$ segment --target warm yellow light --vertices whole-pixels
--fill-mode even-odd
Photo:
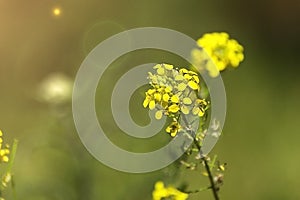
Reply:
[[[53,9],[53,13],[55,16],[59,16],[61,13],[61,9],[59,8],[55,8]]]

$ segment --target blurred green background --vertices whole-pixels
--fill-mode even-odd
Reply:
[[[225,175],[225,183],[220,192],[222,199],[267,200],[291,200],[300,199],[300,193],[298,187],[300,183],[299,136],[300,90],[299,68],[300,38],[300,1],[292,0],[240,1],[236,0],[218,1],[202,1],[198,0],[182,1],[167,0],[163,1],[114,0],[110,1],[98,0],[74,1],[67,0],[57,1],[34,1],[0,0],[0,89],[1,93],[0,106],[0,129],[5,133],[4,140],[10,144],[15,137],[20,141],[14,168],[18,198],[22,200],[72,200],[93,199],[120,200],[151,199],[153,184],[158,180],[173,180],[180,168],[174,165],[160,171],[144,174],[129,174],[113,170],[100,163],[89,154],[80,141],[74,126],[71,108],[70,92],[76,73],[87,54],[100,42],[114,34],[136,27],[155,26],[173,29],[186,34],[195,39],[207,32],[218,31],[225,31],[238,40],[245,48],[245,60],[237,70],[226,72],[222,75],[227,93],[228,109],[224,133],[212,153],[218,153],[220,160],[228,163],[228,169]],[[99,120],[106,128],[106,132],[114,142],[125,148],[140,147],[152,148],[160,145],[168,139],[166,135],[160,136],[151,144],[125,137],[113,123],[109,107],[112,86],[123,73],[138,64],[168,60],[176,62],[174,56],[163,52],[146,50],[142,52],[134,52],[117,60],[107,72],[106,79],[101,80],[97,94],[97,109]],[[132,100],[132,116],[141,124],[146,122],[147,118],[134,117],[135,113],[147,114],[140,106],[141,98],[138,94]],[[194,173],[185,173],[176,179],[190,181],[195,190],[197,182],[207,183],[204,177]],[[198,196],[194,195],[190,199],[212,199],[211,191],[206,191]],[[51,90],[51,84],[56,82],[64,84],[64,91]],[[55,8],[61,9],[58,17],[53,13]],[[7,199],[11,199],[11,191],[7,190]],[[57,100],[53,92],[60,95]]]

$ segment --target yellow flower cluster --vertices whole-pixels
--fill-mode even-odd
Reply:
[[[2,139],[3,134],[1,130],[0,131],[0,162],[6,162],[6,164],[9,160],[9,157],[8,157],[10,153],[9,146],[10,145],[5,145],[3,149],[3,137]]]
[[[188,198],[188,194],[182,192],[171,186],[165,187],[163,182],[159,181],[155,183],[155,188],[152,194],[153,198],[153,200],[162,200],[167,198],[171,200],[185,200]]]
[[[157,109],[155,115],[156,119],[161,119],[163,115],[173,118],[173,122],[166,128],[166,132],[170,133],[172,137],[176,136],[181,127],[178,121],[180,114],[188,115],[190,112],[195,115],[203,116],[207,107],[207,101],[197,98],[197,94],[200,90],[199,79],[198,74],[192,71],[190,71],[184,68],[180,69],[175,69],[173,65],[167,64],[157,64],[154,68],[156,71],[155,75],[150,72],[148,78],[152,87],[145,93],[146,95],[143,105],[146,109],[147,107],[151,110]]]
[[[242,62],[244,58],[243,50],[243,46],[241,46],[235,39],[230,39],[228,34],[223,32],[219,33],[210,33],[204,34],[199,40],[198,38],[197,44],[203,49],[196,49],[192,51],[192,55],[193,61],[197,68],[203,68],[203,62],[206,68],[211,76],[215,77],[219,75],[219,71],[223,71],[229,66],[234,67],[238,67],[240,62]],[[208,55],[210,59],[206,59]]]

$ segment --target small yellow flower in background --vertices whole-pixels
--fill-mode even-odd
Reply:
[[[12,178],[12,177],[11,173],[7,173],[3,175],[5,176],[2,177],[2,185],[3,187],[7,187],[10,182]]]
[[[10,155],[9,145],[5,145],[3,149],[3,137],[2,139],[3,134],[1,130],[0,131],[0,162],[5,162],[6,164],[9,160],[9,153]]]
[[[219,75],[219,71],[223,71],[230,66],[235,68],[239,66],[239,63],[244,60],[243,46],[239,44],[236,40],[230,39],[228,34],[223,32],[219,33],[215,32],[213,33],[209,33],[205,34],[199,39],[198,39],[197,43],[201,49],[195,49],[191,52],[194,63],[198,69],[202,70],[204,68],[209,72],[210,76],[215,77]],[[210,58],[208,60],[207,56]]]
[[[159,200],[168,199],[166,198],[173,200],[185,200],[188,198],[188,194],[182,192],[173,187],[170,186],[166,187],[162,181],[157,181],[159,182],[156,182],[153,193],[152,194],[153,200]]]
[[[9,186],[9,183],[12,183],[13,177],[13,175],[11,171],[16,153],[18,141],[16,140],[15,139],[12,145],[11,150],[8,144],[4,145],[3,138],[3,133],[0,129],[0,165],[6,164],[6,170],[2,170],[1,168],[1,173],[0,178],[1,176],[0,193],[0,200],[4,200],[3,194],[5,189]],[[13,188],[13,184],[11,184],[12,186]]]
[[[215,64],[220,71],[224,70],[227,66],[237,67],[239,64],[244,58],[243,52],[243,48],[237,41],[233,39],[229,39],[229,35],[227,33],[221,32],[223,33],[210,33],[206,34],[201,38],[197,41],[198,45],[203,48],[206,52],[212,59]]]

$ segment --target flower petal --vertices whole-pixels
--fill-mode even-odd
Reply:
[[[175,80],[177,81],[181,81],[185,79],[184,78],[181,74],[179,74],[175,76]]]
[[[161,110],[157,111],[155,114],[155,118],[159,120],[160,119],[161,119],[163,115],[163,111]]]
[[[192,113],[195,115],[197,115],[199,113],[200,109],[199,107],[195,107],[192,109]]]
[[[188,105],[192,104],[192,100],[188,97],[184,97],[186,98],[183,98],[183,103],[187,105]]]
[[[183,83],[179,83],[181,84],[178,84],[178,90],[180,91],[184,91],[186,89],[187,85],[188,84]]]
[[[189,115],[189,111],[190,111],[188,107],[184,105],[182,106],[181,107],[181,111],[182,113],[187,115],[188,113]]]
[[[162,65],[166,68],[164,69],[171,70],[173,69],[173,65],[168,64],[164,64]]]
[[[179,107],[177,104],[172,104],[172,105],[168,107],[169,112],[175,113],[179,111],[180,108]]]
[[[171,132],[171,136],[174,137],[177,135],[177,130],[175,130]]]
[[[179,97],[177,95],[173,95],[171,98],[171,102],[174,103],[179,103]]]
[[[167,93],[163,95],[163,101],[168,102],[170,98],[169,93],[168,95]]]
[[[149,99],[147,98],[146,97],[143,103],[143,107],[146,108],[147,107],[149,103]]]
[[[165,69],[161,67],[162,68],[158,68],[157,70],[157,74],[162,75],[166,74],[165,73]]]
[[[162,95],[160,93],[156,92],[155,94],[154,92],[154,99],[158,102],[160,102],[162,98]]]
[[[155,101],[153,100],[152,99],[149,103],[149,109],[152,110],[155,108]]]
[[[193,81],[189,81],[188,84],[189,87],[194,90],[197,90],[199,87],[197,83]]]

